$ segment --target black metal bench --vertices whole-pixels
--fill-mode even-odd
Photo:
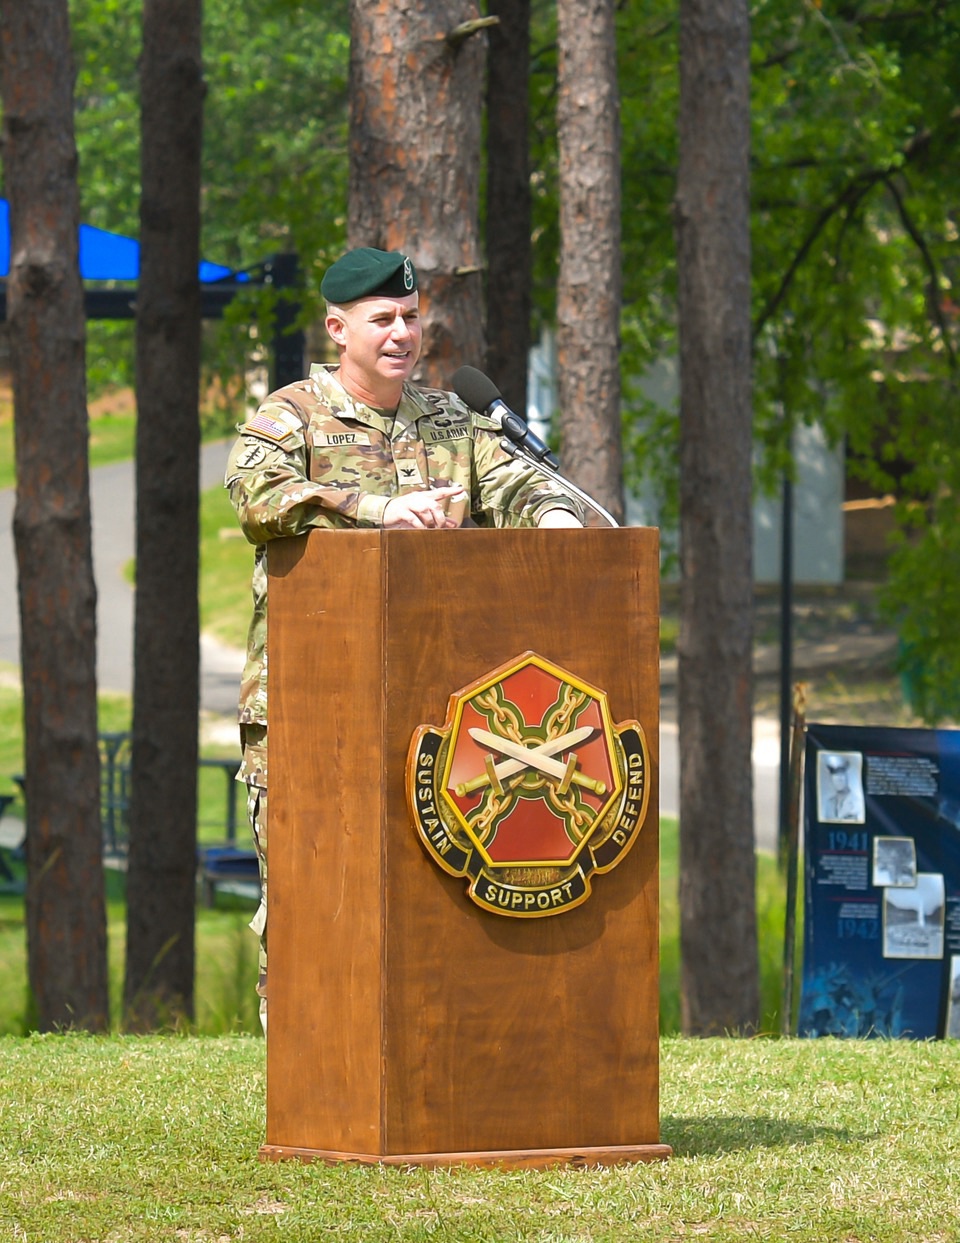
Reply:
[[[23,858],[23,844],[21,843],[15,847],[0,845],[0,888],[5,892],[22,892],[24,887],[23,882],[17,878],[10,866],[9,858]],[[8,808],[16,800],[17,796],[12,794],[0,794],[0,820]]]
[[[258,862],[255,852],[242,850],[231,845],[202,847],[198,852],[198,876],[203,904],[208,907],[214,907],[217,889],[237,885],[252,898],[258,897],[260,882]]]
[[[198,767],[222,770],[226,781],[226,799],[223,825],[225,838],[224,844],[198,846],[197,853],[198,880],[206,906],[213,906],[217,888],[228,885],[259,886],[258,858],[252,849],[239,849],[236,845],[238,814],[238,759],[201,757],[198,761]],[[101,815],[105,860],[124,867],[128,847],[129,831],[130,765],[131,734],[124,732],[102,732],[98,735],[101,781]],[[0,877],[15,880],[7,862],[0,850]],[[15,798],[1,795],[0,812]],[[24,780],[21,774],[13,778],[23,791]]]

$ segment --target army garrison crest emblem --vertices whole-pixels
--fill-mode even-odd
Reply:
[[[477,905],[493,913],[518,917],[541,917],[559,914],[583,903],[590,896],[592,876],[615,868],[631,848],[643,824],[649,797],[649,759],[642,727],[633,719],[614,726],[606,694],[534,653],[527,652],[452,695],[443,729],[421,724],[411,739],[406,772],[407,798],[416,830],[430,857],[449,874],[468,878],[468,895]]]

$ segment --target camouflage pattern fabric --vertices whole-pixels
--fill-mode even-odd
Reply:
[[[244,534],[257,548],[253,581],[254,607],[240,697],[240,722],[266,724],[266,545],[274,538],[297,535],[315,527],[343,528],[379,526],[390,497],[434,486],[461,484],[470,498],[470,513],[461,505],[460,524],[470,518],[481,526],[534,526],[546,509],[563,508],[584,519],[579,503],[560,491],[551,479],[533,467],[517,462],[502,449],[497,422],[471,411],[453,394],[406,384],[396,413],[379,410],[352,399],[327,367],[314,365],[308,378],[272,393],[242,428],[228,462],[225,482]]]
[[[308,378],[272,393],[244,425],[230,455],[224,480],[244,534],[256,547],[253,577],[253,608],[239,708],[244,753],[239,778],[247,783],[249,812],[261,869],[263,903],[252,925],[260,936],[261,998],[266,992],[267,589],[266,557],[269,541],[314,529],[381,526],[386,503],[394,496],[430,487],[461,484],[470,500],[449,513],[482,526],[535,526],[542,513],[555,508],[567,509],[583,521],[581,506],[538,469],[516,461],[502,449],[497,422],[470,410],[455,394],[405,384],[397,412],[382,411],[351,398],[332,373],[335,368],[314,365]]]
[[[247,811],[257,857],[260,882],[260,903],[250,926],[259,938],[258,978],[257,991],[260,998],[260,1020],[266,1031],[267,936],[266,923],[267,899],[267,846],[268,824],[266,727],[262,725],[240,725],[242,761],[237,780],[245,780],[247,793]]]

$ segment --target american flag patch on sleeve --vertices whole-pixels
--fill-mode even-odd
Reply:
[[[299,424],[290,416],[285,417],[271,415],[264,412],[258,412],[247,421],[242,430],[244,434],[251,434],[265,438],[279,444],[293,432],[299,430]]]

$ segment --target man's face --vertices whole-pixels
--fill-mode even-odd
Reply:
[[[419,357],[423,335],[419,315],[419,296],[416,291],[403,297],[375,296],[361,299],[327,316],[327,328],[334,341],[343,348],[342,365],[368,379],[372,387],[384,380],[401,382],[410,378]]]
[[[834,789],[839,793],[844,792],[849,788],[847,766],[839,763],[828,763],[827,767]]]

